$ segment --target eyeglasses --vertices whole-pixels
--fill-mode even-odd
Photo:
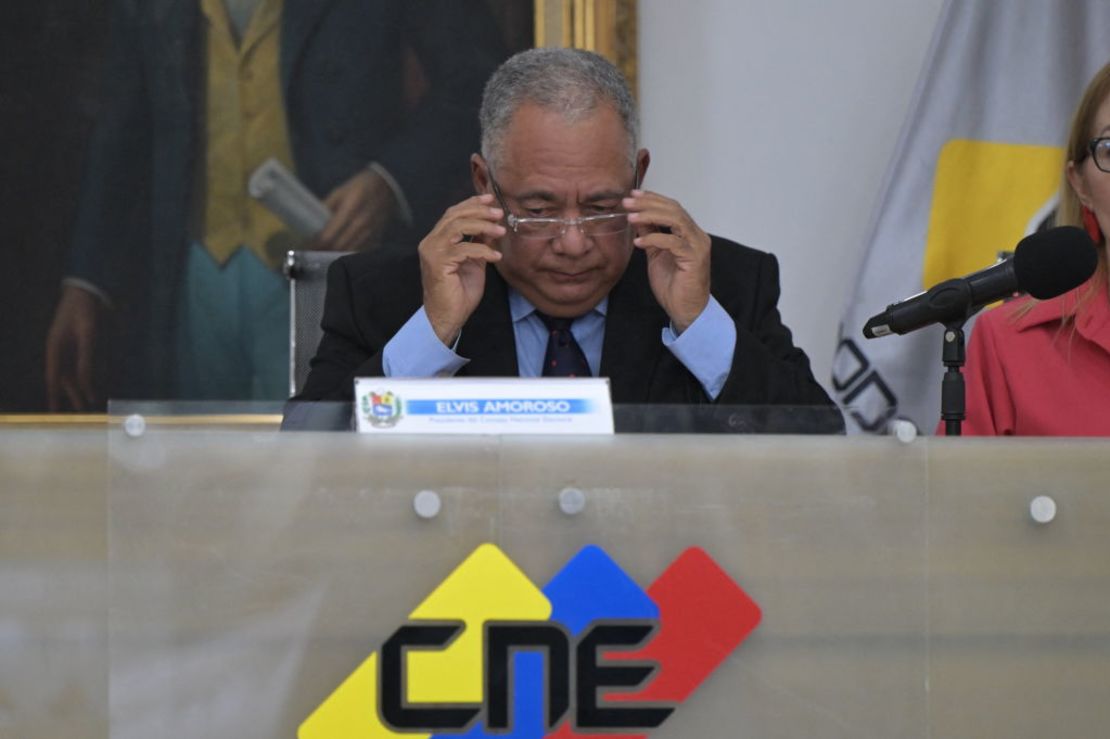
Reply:
[[[1093,160],[1097,168],[1104,172],[1110,173],[1110,137],[1100,137],[1091,140],[1087,146],[1087,150],[1084,154],[1080,162],[1089,155]]]
[[[616,235],[627,231],[629,224],[627,212],[618,212],[572,218],[544,217],[518,217],[510,211],[491,171],[490,180],[493,191],[501,207],[506,213],[506,222],[513,233],[523,239],[540,240],[554,240],[562,237],[570,226],[575,226],[584,237],[599,237]]]

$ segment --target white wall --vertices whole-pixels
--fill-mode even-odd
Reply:
[[[840,315],[854,285],[873,208],[920,71],[943,0],[639,0],[639,64],[643,141],[653,155],[646,186],[678,199],[704,229],[776,254],[781,263],[783,296],[780,305],[784,318],[813,362],[816,376],[827,388]]]

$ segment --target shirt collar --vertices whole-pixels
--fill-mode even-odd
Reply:
[[[1067,315],[1071,315],[1075,313],[1080,300],[1092,286],[1089,281],[1072,290],[1054,298],[1035,302],[1032,308],[1015,320],[1015,327],[1020,331],[1063,319]],[[1088,298],[1082,306],[1077,324],[1081,329],[1084,324],[1096,322],[1100,325],[1110,316],[1110,302],[1108,304],[1107,287],[1103,278],[1097,278],[1101,284],[1096,287],[1096,293]],[[1020,301],[1015,304],[1014,311],[1020,310],[1027,301]]]
[[[1110,333],[1106,330],[1110,325],[1110,299],[1105,276],[1097,272],[1093,279],[1099,281],[1094,294],[1089,296],[1079,308],[1078,314],[1075,319],[1075,326],[1078,333],[1088,340],[1098,344],[1110,351]],[[1015,320],[1016,331],[1022,331],[1048,323],[1061,321],[1065,316],[1074,314],[1080,299],[1091,288],[1091,283],[1087,282],[1075,289],[1055,298],[1038,302],[1025,314]]]
[[[512,287],[508,287],[508,295],[511,318],[514,324],[525,319],[532,314],[536,312],[536,308],[522,295]],[[590,311],[598,314],[604,318],[607,314],[608,297],[607,295]]]

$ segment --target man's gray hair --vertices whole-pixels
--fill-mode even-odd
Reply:
[[[634,164],[639,132],[639,121],[635,103],[624,77],[614,65],[596,53],[577,49],[561,48],[534,48],[515,54],[498,68],[486,84],[480,111],[482,156],[495,167],[499,166],[502,144],[513,115],[522,104],[531,103],[545,109],[561,113],[568,122],[579,121],[594,113],[600,105],[608,104],[614,108],[623,123],[629,143],[629,160]]]

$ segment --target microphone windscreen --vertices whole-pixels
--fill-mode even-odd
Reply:
[[[1097,266],[1098,257],[1095,245],[1085,231],[1073,226],[1063,226],[1032,234],[1024,239],[1017,245],[1013,259],[1015,276],[1020,290],[1040,300],[1056,297],[1080,285],[1092,276]]]

